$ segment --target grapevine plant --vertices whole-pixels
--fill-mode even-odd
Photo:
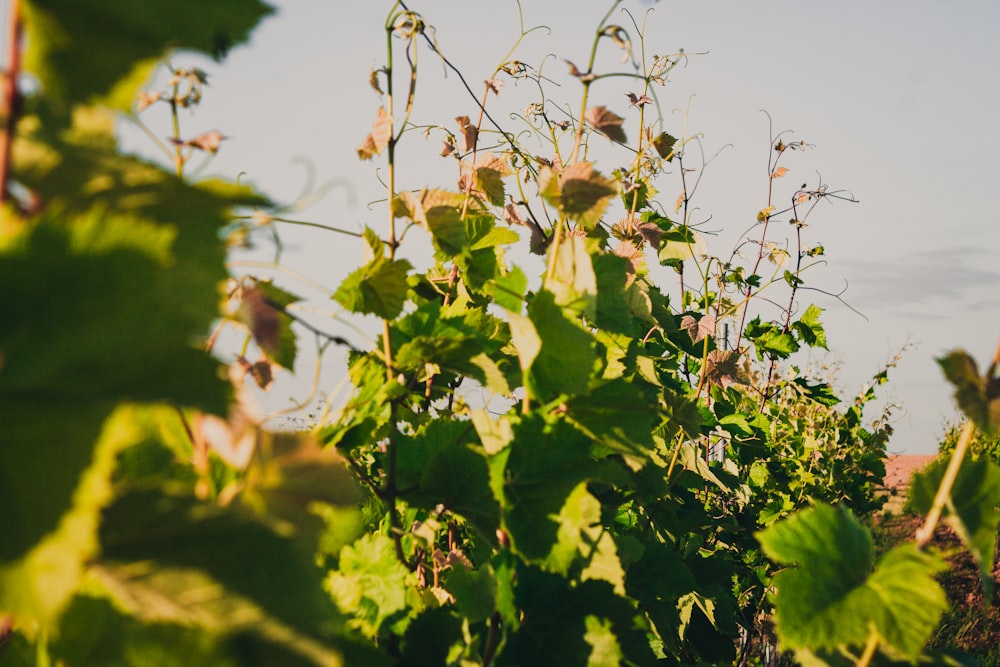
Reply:
[[[802,350],[828,348],[819,306],[803,303],[805,280],[824,252],[809,240],[819,205],[853,198],[823,183],[788,186],[796,153],[812,147],[781,133],[770,138],[762,201],[735,250],[716,258],[693,203],[705,168],[699,136],[687,136],[660,113],[663,86],[686,54],[650,55],[644,27],[616,1],[596,27],[585,63],[565,62],[580,94],[571,106],[551,102],[542,69],[506,55],[475,92],[418,13],[397,1],[386,14],[384,63],[371,73],[374,121],[356,156],[383,165],[385,203],[362,230],[328,229],[353,237],[366,259],[331,292],[342,310],[377,326],[377,345],[352,344],[337,317],[321,326],[300,316],[298,296],[262,275],[226,271],[219,228],[231,245],[272,244],[280,260],[281,208],[245,185],[190,178],[189,162],[220,150],[221,132],[181,126],[179,110],[199,104],[210,75],[181,63],[185,49],[220,57],[271,10],[258,0],[233,0],[222,10],[198,3],[198,21],[179,20],[195,3],[164,0],[142,6],[61,0],[12,2],[0,241],[0,502],[6,517],[0,549],[0,659],[6,664],[240,664],[491,665],[748,664],[780,652],[809,665],[934,661],[923,649],[946,604],[934,577],[945,561],[926,543],[942,515],[954,522],[981,563],[992,562],[998,490],[996,465],[963,457],[974,428],[994,434],[998,420],[996,362],[982,375],[964,352],[941,360],[971,421],[949,464],[922,482],[927,524],[914,540],[876,559],[865,520],[877,512],[890,415],[863,416],[892,363],[851,401],[797,361]],[[293,365],[303,329],[322,349],[347,347],[349,396],[330,400],[304,432],[263,429],[250,392]],[[453,72],[475,111],[431,128],[414,126],[419,62],[430,56]],[[398,189],[403,150],[453,164],[453,184]],[[160,164],[118,152],[113,131],[116,117],[136,124],[163,150]],[[28,32],[23,65],[39,83],[31,96],[17,95],[21,21]],[[540,99],[525,109],[505,108],[505,86],[534,86]],[[153,104],[170,107],[170,139],[145,124],[143,112]],[[422,233],[434,250],[423,262],[400,248]],[[237,351],[215,342],[222,329],[243,332]],[[625,55],[620,69],[603,68],[607,48]],[[145,86],[161,66],[168,72],[162,90]],[[597,92],[622,104],[594,104]]]

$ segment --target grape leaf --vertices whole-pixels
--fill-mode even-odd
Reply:
[[[973,421],[978,429],[989,435],[1000,433],[1000,378],[992,377],[981,377],[975,360],[965,350],[956,350],[937,360],[948,380],[955,387],[954,396],[960,410]]]
[[[715,317],[711,315],[705,315],[696,320],[692,315],[685,315],[681,318],[680,327],[687,331],[692,341],[697,343],[707,336],[714,337],[715,333],[716,325]]]
[[[408,260],[390,260],[384,254],[383,243],[367,228],[365,238],[369,251],[374,256],[369,262],[352,272],[341,284],[332,298],[352,312],[373,314],[385,319],[393,319],[400,313],[408,291],[407,274],[412,267]]]
[[[587,229],[595,227],[606,209],[610,198],[618,192],[616,183],[601,176],[589,162],[579,162],[566,168],[560,173],[556,173],[552,168],[545,166],[539,171],[538,184],[541,195],[551,204],[556,207],[565,215]]]
[[[370,639],[376,637],[384,624],[398,616],[419,611],[418,605],[408,608],[406,590],[415,584],[414,576],[396,557],[392,539],[376,533],[364,535],[351,545],[345,546],[341,552],[339,567],[327,577],[326,586],[341,609],[353,614],[352,625]]]
[[[624,119],[609,110],[603,106],[595,106],[588,109],[585,114],[585,119],[593,128],[613,141],[620,143],[627,143],[627,138],[622,126]]]
[[[292,628],[318,639],[329,639],[338,619],[337,612],[321,588],[321,571],[314,565],[310,543],[296,541],[238,511],[227,510],[184,498],[151,490],[131,492],[116,500],[103,514],[101,529],[102,559],[112,563],[151,561],[161,567],[191,569],[202,572],[224,587],[255,602],[258,606]],[[167,597],[184,595],[184,589],[168,578],[162,582]]]
[[[800,340],[810,347],[819,347],[828,350],[825,330],[819,320],[819,316],[823,309],[814,305],[810,305],[800,319],[792,323],[793,329],[797,332]]]
[[[913,659],[918,656],[947,606],[944,592],[933,576],[947,567],[939,556],[920,551],[911,543],[890,550],[875,566],[871,533],[846,509],[817,504],[814,508],[803,510],[757,534],[765,554],[776,562],[790,567],[777,573],[773,579],[777,634],[784,648],[834,649],[841,645],[859,647],[865,644],[873,627],[884,642]]]
[[[565,311],[556,304],[552,292],[542,290],[528,304],[528,315],[540,343],[537,355],[525,366],[522,358],[522,367],[526,370],[525,381],[531,388],[533,395],[549,401],[560,394],[584,394],[587,390],[589,381],[598,363],[593,336],[582,328],[576,320],[568,317]],[[520,352],[521,347],[515,333],[514,340]],[[514,328],[512,317],[512,334]]]
[[[403,488],[413,487],[412,493],[407,494],[407,501],[414,506],[432,510],[440,505],[468,520],[487,542],[494,542],[500,518],[500,508],[490,489],[488,465],[474,427],[470,422],[435,420],[424,427],[414,436],[401,443],[397,452],[397,484]]]
[[[139,87],[143,85],[165,51],[172,49],[196,50],[220,59],[233,47],[245,41],[254,25],[275,10],[260,0],[237,0],[221,5],[191,0],[153,0],[141,3],[110,3],[91,0],[29,0],[24,6],[28,48],[24,58],[24,68],[36,76],[47,100],[65,115],[74,104],[94,99],[121,111],[130,110]]]
[[[358,157],[362,160],[368,160],[380,153],[387,147],[392,136],[393,123],[391,115],[386,111],[384,107],[380,106],[377,112],[376,119],[371,131],[357,148]]]
[[[558,539],[559,522],[557,518],[567,499],[580,482],[599,476],[600,467],[589,455],[589,448],[586,436],[563,420],[549,423],[533,415],[514,424],[511,443],[490,461],[491,484],[502,507],[504,523],[515,550],[528,559],[541,560],[548,556]]]
[[[674,147],[678,139],[665,132],[658,135],[653,141],[653,145],[658,155],[662,158],[672,160],[674,153]]]

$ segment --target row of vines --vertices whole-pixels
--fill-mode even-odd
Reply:
[[[464,77],[458,56],[441,52],[424,16],[395,1],[385,21],[385,59],[371,74],[373,128],[359,128],[358,158],[378,165],[386,196],[363,229],[338,229],[365,259],[330,293],[341,314],[322,323],[304,316],[299,297],[266,277],[226,270],[226,247],[279,245],[284,220],[276,203],[237,180],[194,179],[189,161],[225,149],[218,132],[184,134],[179,112],[199,105],[208,75],[182,62],[193,51],[220,58],[272,10],[259,0],[116,3],[76,0],[12,0],[0,164],[0,665],[683,665],[939,663],[947,658],[924,648],[947,605],[936,576],[947,562],[928,542],[942,517],[952,523],[989,581],[997,531],[1000,471],[992,461],[965,456],[976,433],[995,434],[1000,426],[1000,379],[959,350],[940,360],[968,420],[951,457],[921,477],[912,501],[927,520],[914,539],[876,558],[869,526],[879,507],[890,414],[866,414],[892,363],[854,397],[839,397],[830,381],[795,362],[807,350],[828,348],[821,308],[806,302],[806,280],[824,255],[811,230],[852,196],[824,183],[792,183],[795,155],[811,146],[782,133],[772,138],[760,205],[735,249],[713,256],[695,201],[704,166],[697,136],[686,136],[661,113],[664,85],[685,54],[650,54],[643,23],[615,1],[590,37],[588,62],[568,63],[579,98],[553,102],[540,69],[509,56],[484,75]],[[252,400],[311,342],[349,350],[345,385],[295,433],[264,428]],[[427,130],[409,123],[420,98],[416,62],[431,59],[449,69],[476,111]],[[455,182],[410,192],[396,187],[403,149],[454,165]],[[159,163],[119,152],[114,128],[120,121],[145,129],[164,157]],[[537,87],[540,99],[526,109],[505,108],[505,86]],[[348,317],[377,331],[377,345],[356,345],[342,327]],[[172,128],[147,128],[142,112],[154,104],[170,108]],[[420,234],[434,250],[422,263],[400,248]],[[613,90],[618,110],[592,103],[595,89]],[[601,69],[605,49],[623,55],[620,69]],[[162,90],[146,88],[155,70],[169,70]],[[219,332],[240,332],[242,345],[219,344]]]

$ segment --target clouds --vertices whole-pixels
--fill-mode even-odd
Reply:
[[[994,308],[1000,306],[1000,269],[994,268],[993,253],[987,248],[971,246],[955,246],[934,250],[922,250],[879,261],[853,261],[837,263],[846,270],[845,275],[850,287],[844,298],[860,309],[889,309],[902,318],[926,319],[944,317],[940,309],[979,310],[987,306]]]

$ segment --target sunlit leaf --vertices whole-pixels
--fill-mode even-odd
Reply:
[[[101,529],[102,558],[111,564],[148,561],[162,567],[189,569],[199,571],[227,589],[252,601],[275,618],[295,629],[317,639],[328,638],[338,614],[321,588],[321,573],[314,565],[308,543],[299,543],[242,513],[201,503],[192,499],[172,496],[156,491],[136,491],[118,499],[103,513]],[[168,597],[191,595],[183,586],[175,588],[175,580],[168,577],[161,580],[162,594]]]
[[[478,136],[478,129],[475,125],[471,124],[470,120],[468,116],[459,116],[454,119],[459,125],[463,142],[462,147],[462,151],[470,151],[474,149],[476,145]]]
[[[364,535],[354,543],[343,548],[340,555],[339,567],[328,576],[325,586],[342,611],[352,613],[350,625],[365,636],[373,639],[390,619],[420,610],[408,608],[406,591],[415,583],[413,574],[396,558],[393,542],[390,538],[376,533]]]
[[[841,645],[859,647],[865,644],[873,627],[879,633],[881,640],[911,658],[918,656],[947,605],[944,592],[933,576],[946,567],[944,561],[935,555],[920,551],[911,543],[890,550],[875,566],[872,539],[866,528],[846,509],[818,505],[804,510],[756,535],[765,552],[772,560],[791,567],[774,575],[776,624],[779,639],[786,648],[834,649]]]
[[[362,160],[368,160],[380,153],[387,147],[392,136],[393,126],[393,119],[384,107],[380,106],[371,132],[367,135],[362,143],[358,146],[357,151],[358,157]]]
[[[387,319],[395,318],[401,311],[408,289],[407,274],[412,267],[408,260],[389,260],[383,253],[382,243],[371,233],[365,237],[369,250],[374,256],[368,263],[352,272],[341,284],[332,298],[352,312],[371,314]]]
[[[558,174],[548,167],[543,167],[539,174],[539,186],[542,196],[568,217],[588,229],[593,228],[600,219],[609,202],[609,198],[617,193],[617,184],[605,178],[595,171],[592,164],[588,162],[579,162],[568,167]]]
[[[680,327],[687,331],[692,341],[697,343],[706,337],[714,337],[716,328],[716,324],[715,317],[711,315],[705,315],[696,320],[692,315],[685,315],[681,318]]]
[[[563,309],[557,305],[551,292],[543,291],[535,296],[528,305],[528,315],[540,342],[540,349],[526,370],[525,380],[535,395],[546,400],[554,398],[560,394],[581,394],[586,392],[592,374],[598,361],[596,356],[594,339],[575,319],[571,319]],[[517,333],[513,339],[520,350]]]

